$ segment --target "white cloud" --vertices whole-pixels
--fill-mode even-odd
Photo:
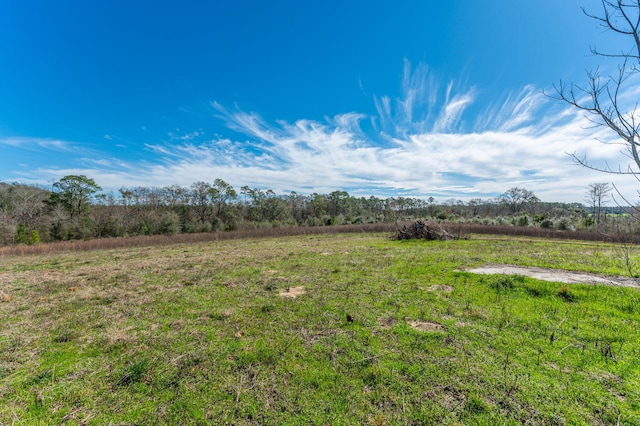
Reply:
[[[96,158],[89,168],[41,168],[36,171],[38,179],[50,182],[68,174],[84,174],[92,177],[105,188],[118,188],[124,186],[162,186],[176,184],[187,186],[196,181],[222,178],[237,188],[243,185],[273,189],[278,193],[291,189],[304,193],[316,192],[325,193],[344,188],[354,195],[409,196],[433,196],[442,201],[449,198],[467,199],[492,197],[514,186],[522,186],[533,191],[544,201],[582,202],[588,185],[594,182],[614,182],[627,197],[635,200],[637,181],[631,177],[606,175],[575,165],[569,154],[584,155],[597,166],[620,165],[624,170],[629,161],[619,152],[623,146],[601,143],[596,140],[615,141],[615,135],[603,128],[592,128],[580,111],[544,96],[536,87],[528,86],[486,107],[476,104],[485,101],[477,88],[457,90],[454,81],[443,87],[423,63],[414,68],[406,61],[400,96],[394,99],[388,96],[373,97],[377,115],[373,118],[357,112],[337,115],[321,121],[302,119],[293,122],[266,122],[258,113],[226,108],[217,102],[212,103],[217,118],[223,120],[228,128],[243,134],[246,138],[206,137],[204,130],[171,132],[169,142],[145,144],[149,154],[147,162],[130,162],[108,158]],[[15,139],[0,140],[0,144],[20,146],[33,142],[52,149],[70,148],[68,143],[52,140],[25,140]],[[374,131],[364,132],[361,123],[374,122]]]
[[[302,192],[327,193],[337,189],[346,189],[356,195],[392,195],[433,196],[442,200],[452,197],[462,199],[491,197],[513,186],[523,186],[534,191],[541,199],[549,201],[582,201],[588,184],[600,181],[607,181],[609,177],[575,165],[567,153],[583,152],[594,162],[617,164],[621,159],[618,147],[594,142],[592,131],[584,129],[584,119],[577,113],[566,113],[561,124],[554,117],[538,116],[535,121],[527,116],[532,109],[551,102],[542,95],[526,92],[525,99],[507,100],[523,107],[511,109],[511,116],[502,108],[494,118],[493,129],[470,132],[423,132],[391,137],[367,137],[357,124],[366,117],[355,113],[336,116],[323,123],[309,120],[299,120],[293,123],[267,123],[256,114],[239,111],[231,112],[217,106],[231,128],[244,132],[249,140],[216,139],[207,141],[183,140],[171,145],[158,144],[146,146],[155,159],[152,163],[128,164],[105,159],[94,162],[99,166],[88,169],[39,169],[40,176],[49,181],[71,173],[90,175],[104,187],[188,185],[195,181],[222,178],[237,187],[244,185],[273,189],[277,192],[292,189]],[[620,188],[633,198],[635,182],[611,176]],[[546,124],[547,119],[554,122],[554,127]],[[444,112],[444,116],[460,116]]]
[[[77,147],[75,143],[56,139],[23,137],[7,137],[3,138],[0,138],[0,145],[4,145],[12,147],[30,150],[44,149],[62,152],[71,152],[75,151]]]
[[[448,87],[446,102],[434,126],[433,131],[436,132],[452,131],[458,123],[466,107],[470,105],[474,100],[474,96],[473,92],[465,93],[453,96],[453,98],[449,99],[451,86]]]

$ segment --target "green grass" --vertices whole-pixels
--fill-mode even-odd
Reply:
[[[311,424],[463,424],[467,425],[532,424],[640,424],[640,289],[551,283],[520,276],[483,276],[461,271],[487,263],[501,263],[613,274],[627,274],[616,245],[487,237],[442,242],[392,241],[382,234],[336,234],[172,245],[103,251],[1,258],[0,289],[7,297],[0,304],[0,424]],[[280,292],[300,286],[307,292],[297,298],[281,297]],[[427,330],[413,329],[411,322],[422,322]]]

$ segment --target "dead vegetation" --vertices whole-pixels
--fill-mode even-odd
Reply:
[[[418,220],[410,224],[404,224],[402,228],[398,228],[396,239],[401,240],[417,239],[434,240],[440,241],[458,239],[460,236],[455,235],[439,224],[434,222],[425,222],[421,220]]]
[[[287,287],[283,289],[278,293],[282,297],[292,298],[296,298],[306,293],[306,292],[303,286],[299,286],[295,287]]]
[[[488,225],[473,223],[449,223],[445,225],[420,220],[400,229],[396,223],[357,224],[334,226],[316,226],[312,227],[300,226],[217,232],[182,234],[169,236],[165,235],[99,238],[93,239],[55,242],[29,245],[17,244],[0,247],[0,257],[9,256],[23,256],[53,254],[63,252],[80,252],[156,246],[175,244],[190,244],[215,241],[293,236],[352,233],[392,233],[392,238],[405,239],[402,231],[408,231],[416,223],[426,223],[437,232],[430,231],[430,235],[438,235],[437,229],[442,229],[455,239],[466,239],[470,234],[513,236],[608,242],[616,243],[621,242],[628,245],[640,244],[640,234],[615,233],[609,234],[582,230],[570,231],[528,226]]]
[[[444,331],[444,327],[439,323],[426,321],[422,321],[416,320],[418,321],[410,321],[409,324],[412,328],[419,331],[428,332]]]

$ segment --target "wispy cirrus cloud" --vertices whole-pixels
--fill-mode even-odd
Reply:
[[[340,188],[356,195],[407,196],[468,199],[493,197],[514,186],[525,186],[546,201],[582,201],[588,184],[601,181],[612,181],[632,199],[635,194],[635,180],[616,176],[605,176],[574,164],[568,154],[584,153],[596,164],[619,164],[625,161],[619,146],[599,143],[595,140],[611,141],[614,136],[602,128],[593,129],[580,111],[546,97],[539,88],[528,86],[517,92],[506,94],[498,101],[484,99],[482,89],[461,87],[451,80],[445,84],[422,63],[414,67],[406,60],[398,97],[373,97],[376,114],[372,116],[358,112],[335,115],[321,121],[302,118],[292,122],[282,121],[268,122],[257,113],[212,102],[215,119],[224,122],[227,128],[243,136],[208,136],[203,129],[169,132],[167,140],[145,143],[146,157],[135,162],[107,157],[83,161],[87,168],[59,169],[40,167],[36,173],[49,179],[67,172],[90,175],[104,187],[187,185],[199,180],[212,181],[219,177],[237,187],[244,185],[272,189],[278,193],[293,190],[305,193],[327,193]],[[0,140],[0,144],[20,143]]]
[[[44,138],[22,137],[7,137],[1,138],[0,136],[0,145],[2,145],[29,150],[43,150],[41,149],[63,152],[72,152],[77,149],[77,144],[73,142],[56,139]]]

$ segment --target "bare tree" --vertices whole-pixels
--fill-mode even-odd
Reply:
[[[40,188],[32,186],[13,183],[9,188],[7,192],[8,200],[10,203],[12,214],[17,223],[22,223],[28,227],[33,227],[41,218],[43,214],[45,206],[45,202],[48,196],[48,192]]]
[[[585,112],[586,117],[596,126],[608,127],[620,138],[617,142],[624,146],[623,152],[633,161],[625,168],[621,166],[612,169],[609,165],[603,167],[591,164],[587,158],[572,154],[575,161],[582,166],[608,173],[634,175],[637,179],[640,172],[640,155],[639,151],[640,137],[640,115],[637,102],[630,102],[624,99],[625,91],[634,89],[640,76],[640,0],[602,0],[602,10],[600,14],[594,14],[583,8],[585,15],[599,22],[602,28],[625,37],[629,44],[626,50],[618,52],[603,52],[591,46],[591,52],[597,56],[618,60],[617,72],[603,77],[598,69],[587,72],[587,84],[582,86],[560,82],[556,89],[556,97]]]
[[[596,225],[599,225],[601,222],[602,210],[603,206],[607,199],[611,190],[610,183],[594,183],[589,185],[586,194],[585,199],[589,204],[592,209],[592,213],[595,220]]]
[[[499,196],[500,201],[503,205],[507,206],[512,214],[517,214],[522,210],[524,206],[538,202],[539,200],[532,191],[522,188],[517,187],[513,187],[508,190],[504,193]]]

